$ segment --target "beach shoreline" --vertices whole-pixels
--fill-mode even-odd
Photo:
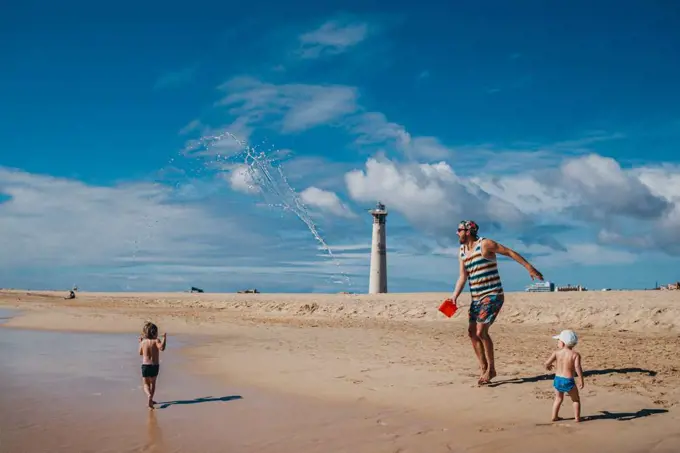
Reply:
[[[447,294],[323,295],[144,293],[78,293],[76,299],[64,300],[64,292],[1,292],[0,306],[21,311],[0,328],[125,333],[137,335],[144,321],[150,318],[169,334],[170,348],[173,334],[193,338],[181,351],[191,372],[230,384],[333,404],[373,407],[403,416],[403,420],[426,420],[440,432],[471,433],[455,445],[463,451],[474,451],[481,443],[498,445],[495,451],[534,451],[526,436],[550,439],[574,431],[581,449],[595,451],[617,447],[621,452],[656,446],[658,452],[664,452],[666,439],[680,442],[680,371],[676,366],[679,342],[680,307],[673,295],[665,292],[529,294],[509,292],[500,319],[491,331],[496,345],[499,377],[487,388],[475,385],[479,372],[467,335],[466,308],[450,320],[436,310]],[[574,328],[580,336],[587,385],[583,391],[584,415],[593,422],[576,427],[572,422],[548,423],[552,398],[551,375],[541,366],[555,346],[551,336],[563,328]],[[572,417],[568,399],[562,409],[564,418]],[[432,443],[440,446],[442,441],[438,433]],[[622,421],[626,421],[626,433],[619,433]],[[562,431],[546,431],[546,427],[562,427]]]

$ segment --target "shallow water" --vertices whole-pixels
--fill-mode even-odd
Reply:
[[[186,416],[191,416],[194,410],[177,411],[172,409],[188,405],[160,405],[156,411],[149,411],[145,406],[146,398],[141,387],[140,357],[137,352],[137,338],[133,335],[48,332],[1,328],[0,336],[0,407],[12,409],[0,411],[0,452],[54,452],[95,451],[99,452],[144,451],[180,451],[190,443],[176,440],[181,436],[190,441],[191,435],[176,429]],[[177,365],[176,353],[162,353],[156,400],[160,403],[176,400],[193,400],[197,397],[210,396],[229,396],[227,389],[220,389],[227,394],[212,395],[201,392],[213,390],[210,386],[181,372],[173,372]],[[168,348],[179,346],[177,339],[169,338]],[[214,404],[229,404],[217,400]]]
[[[187,452],[321,452],[332,451],[371,452],[394,451],[395,442],[404,446],[424,440],[417,432],[439,433],[435,443],[443,447],[446,443],[446,433],[424,422],[404,419],[403,414],[374,408],[361,404],[338,406],[323,401],[276,394],[256,389],[237,389],[212,378],[195,375],[190,372],[193,364],[177,353],[178,339],[169,337],[167,350],[161,354],[161,368],[156,399],[160,403],[153,412],[146,408],[146,398],[141,388],[140,367],[136,335],[49,332],[0,328],[0,408],[0,452]],[[404,430],[413,431],[411,440]]]
[[[14,310],[12,310],[1,308],[0,309],[0,324],[4,323],[13,316],[14,316],[18,313]]]

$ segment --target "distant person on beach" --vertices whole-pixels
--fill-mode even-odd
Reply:
[[[489,328],[497,318],[504,302],[504,293],[497,265],[497,254],[508,256],[526,268],[532,279],[538,278],[543,281],[543,276],[534,267],[515,251],[492,240],[478,236],[479,227],[473,220],[463,220],[458,226],[457,232],[460,244],[459,263],[459,276],[452,298],[455,304],[468,279],[472,301],[469,310],[469,325],[468,332],[481,369],[481,375],[478,381],[479,385],[488,384],[496,375],[494,359],[494,346],[489,333]]]
[[[556,364],[555,375],[553,383],[555,390],[555,398],[552,411],[552,421],[559,421],[558,414],[564,398],[565,392],[569,395],[573,403],[575,418],[576,423],[581,421],[581,410],[579,390],[584,388],[584,380],[581,362],[581,355],[572,349],[576,346],[578,339],[576,334],[570,330],[563,330],[559,335],[552,337],[558,340],[558,350],[552,353],[545,366],[548,371],[552,370],[554,362]],[[577,388],[575,380],[577,374],[579,378],[579,383]]]
[[[156,382],[159,371],[159,358],[160,352],[165,350],[167,342],[167,335],[164,333],[161,340],[158,339],[158,329],[156,325],[150,322],[145,322],[142,333],[139,339],[139,355],[143,357],[141,367],[144,390],[148,398],[148,408],[153,409],[156,403],[153,399],[156,388]]]

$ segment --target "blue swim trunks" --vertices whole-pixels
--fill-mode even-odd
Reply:
[[[567,393],[573,389],[575,385],[575,381],[574,378],[568,378],[560,376],[555,376],[553,385],[555,389],[559,392]]]
[[[469,308],[469,322],[472,323],[493,324],[502,308],[504,303],[504,294],[495,294],[484,297],[482,300],[473,300]]]

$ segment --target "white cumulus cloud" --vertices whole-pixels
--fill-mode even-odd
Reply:
[[[654,168],[644,167],[624,169],[613,159],[594,154],[568,158],[556,167],[527,170],[505,176],[476,175],[468,178],[457,175],[448,163],[424,164],[402,163],[386,159],[368,159],[363,170],[354,170],[345,174],[347,190],[353,200],[361,202],[380,200],[386,203],[388,208],[402,213],[412,224],[440,236],[455,236],[455,225],[461,218],[472,218],[481,223],[508,227],[519,226],[529,228],[543,224],[570,225],[600,229],[597,239],[603,243],[622,245],[630,248],[651,247],[673,254],[680,253],[680,183],[680,169],[672,166]],[[566,253],[566,249],[553,239],[546,237],[536,241]],[[626,260],[628,255],[611,255]]]
[[[464,218],[475,218],[479,221],[501,221],[507,224],[514,224],[525,221],[524,215],[516,206],[501,199],[490,195],[470,181],[456,175],[451,166],[444,162],[433,164],[401,164],[387,159],[379,160],[371,158],[366,162],[365,170],[353,170],[345,175],[348,192],[355,201],[365,202],[382,201],[388,208],[399,211],[413,224],[436,235],[454,236],[457,223]]]
[[[321,210],[338,216],[351,218],[356,216],[347,205],[343,203],[336,193],[318,188],[313,186],[310,186],[301,192],[300,195],[301,200],[306,204],[320,209]]]

